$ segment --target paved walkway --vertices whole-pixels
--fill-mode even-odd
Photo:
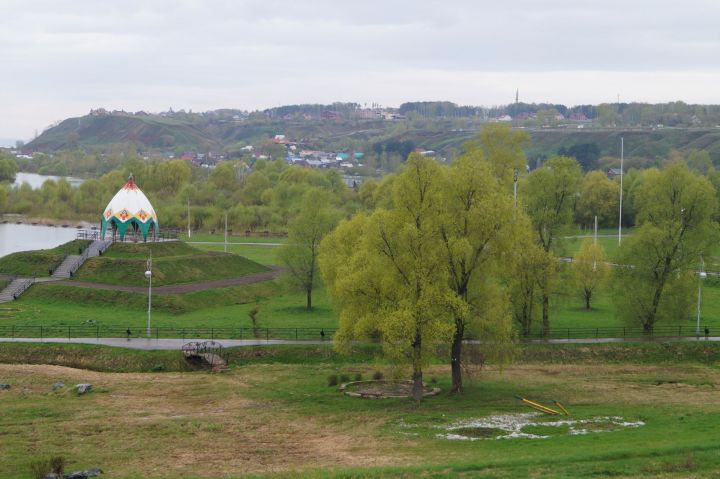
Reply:
[[[209,341],[211,338],[165,339],[131,338],[132,339],[116,338],[59,338],[0,338],[0,347],[3,342],[44,343],[59,343],[90,344],[144,350],[180,350],[183,345],[192,341],[196,342]],[[264,340],[254,339],[244,340],[214,339],[225,347],[242,347],[276,345],[320,345],[324,344],[331,345],[333,341],[289,340]]]
[[[281,246],[285,243],[269,242],[260,243],[256,242],[230,242],[225,243],[224,241],[186,241],[186,243],[191,244],[214,245],[225,245],[223,244],[232,245],[259,246],[265,246],[274,247]]]
[[[250,284],[272,280],[284,272],[283,268],[275,268],[270,271],[240,277],[193,283],[180,284],[160,286],[153,286],[153,294],[179,294],[186,293]],[[53,281],[56,284],[95,289],[102,289],[138,293],[147,293],[148,288],[145,286],[131,286],[89,282],[70,280]]]
[[[42,343],[60,343],[89,344],[143,350],[180,350],[183,344],[192,341],[207,341],[211,338],[166,339],[142,338],[125,339],[121,338],[77,338],[58,337],[54,338],[0,338],[0,348],[3,342]],[[660,338],[652,340],[637,338],[602,338],[572,339],[531,340],[522,342],[536,344],[588,344],[652,342],[681,342],[699,341],[720,342],[720,336],[706,338],[685,337],[681,338]],[[271,339],[267,340],[253,339],[243,340],[217,339],[213,339],[226,347],[244,347],[278,345],[333,345],[331,340],[320,341],[316,340],[289,340]]]

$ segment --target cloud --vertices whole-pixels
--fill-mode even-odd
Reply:
[[[375,101],[391,105],[414,99],[448,99],[462,103],[493,104],[509,102],[517,86],[528,101],[549,100],[571,104],[613,100],[618,92],[625,100],[714,102],[720,71],[714,61],[720,52],[720,30],[713,24],[720,15],[720,3],[698,0],[679,2],[661,0],[619,1],[562,0],[498,2],[461,0],[439,1],[252,0],[236,1],[129,0],[122,2],[9,0],[0,6],[4,20],[0,35],[0,109],[5,113],[0,121],[0,137],[24,137],[58,119],[86,113],[92,107],[163,110],[170,106],[198,110],[221,107],[258,108],[290,102]]]

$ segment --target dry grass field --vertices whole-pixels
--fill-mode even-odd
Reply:
[[[365,400],[346,397],[327,385],[328,374],[362,374],[367,378],[376,368],[359,364],[264,364],[248,362],[220,375],[203,372],[113,373],[48,365],[0,364],[0,382],[12,384],[12,389],[0,392],[0,477],[27,478],[31,461],[57,455],[65,457],[69,470],[100,466],[108,478],[175,477],[217,478],[256,475],[343,477],[450,477],[559,477],[612,476],[702,477],[714,474],[720,464],[715,452],[720,445],[718,391],[720,372],[712,366],[686,363],[670,366],[642,364],[517,364],[501,371],[488,367],[468,384],[466,394],[455,398],[444,393],[418,405],[408,400]],[[495,415],[516,415],[529,412],[513,397],[516,393],[551,404],[552,399],[561,400],[571,410],[573,420],[611,416],[644,423],[639,427],[572,436],[562,430],[546,439],[451,441],[438,436],[455,422]],[[448,373],[446,366],[432,366],[426,376],[447,391]],[[77,396],[71,386],[85,382],[94,384],[91,394]],[[62,380],[67,387],[53,391],[52,384]]]

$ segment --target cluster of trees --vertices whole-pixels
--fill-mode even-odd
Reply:
[[[292,241],[300,232],[291,233],[291,243],[312,245],[312,253],[295,250],[295,256],[306,256],[306,271],[320,271],[340,317],[337,347],[346,350],[354,339],[379,338],[389,356],[412,367],[414,398],[422,398],[422,369],[442,344],[447,344],[453,379],[453,391],[462,391],[463,338],[483,339],[484,356],[507,360],[515,334],[529,334],[535,321],[540,318],[542,332],[549,335],[551,326],[550,302],[562,279],[562,240],[578,212],[585,217],[605,215],[606,222],[616,210],[609,200],[619,192],[618,185],[597,171],[584,175],[576,159],[558,155],[519,180],[520,195],[514,207],[513,172],[526,163],[522,147],[528,141],[524,133],[494,125],[466,147],[465,153],[449,166],[413,153],[400,173],[363,185],[359,193],[362,210],[330,227],[338,219],[314,212],[321,217],[306,241]],[[601,247],[590,240],[584,241],[571,266],[576,291],[589,309],[594,294],[611,274],[617,275],[615,300],[621,315],[650,332],[657,321],[672,317],[687,317],[694,264],[716,236],[717,193],[710,180],[690,170],[684,162],[678,161],[660,170],[642,171],[631,197],[639,229],[624,245],[621,266],[611,272]],[[302,229],[308,232],[312,218],[308,215]]]
[[[289,165],[282,161],[258,161],[251,171],[244,162],[222,162],[213,170],[195,167],[182,160],[167,160],[149,161],[133,158],[122,163],[121,167],[104,174],[97,179],[87,179],[78,187],[73,187],[64,179],[46,181],[41,188],[33,190],[27,183],[17,187],[0,184],[0,194],[5,200],[0,206],[0,213],[15,213],[41,218],[79,219],[93,222],[97,220],[108,202],[131,174],[161,215],[160,221],[163,228],[186,228],[188,221],[187,209],[189,201],[191,227],[196,230],[210,230],[223,228],[226,213],[229,228],[238,231],[287,231],[289,222],[302,210],[302,200],[309,189],[316,189],[326,194],[321,200],[340,214],[350,214],[359,207],[358,193],[346,185],[340,173],[336,171],[308,169]]]

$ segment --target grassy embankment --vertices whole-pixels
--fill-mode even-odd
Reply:
[[[282,280],[178,295],[155,295],[153,302],[153,325],[164,327],[252,327],[248,312],[258,307],[258,327],[336,328],[337,320],[326,293],[321,287],[315,292],[313,311],[305,311],[303,294],[287,290]],[[12,325],[78,326],[87,324],[136,328],[142,327],[146,319],[147,295],[55,285],[35,285],[18,301],[12,304],[15,311],[4,313],[1,324]],[[176,277],[197,280],[238,275],[238,271],[257,271],[260,267],[250,263],[250,269],[244,269],[248,262],[236,255],[204,256],[199,248],[222,251],[223,245],[189,245],[180,242],[156,244],[116,244],[86,270],[81,270],[76,278],[86,280],[145,286],[145,281],[138,272],[143,271],[148,252],[152,248],[157,281],[162,273],[166,279],[159,282],[166,284]],[[562,284],[564,291],[553,297],[551,315],[552,327],[557,330],[565,328],[596,328],[629,326],[617,317],[609,289],[604,287],[593,300],[593,309],[586,311],[579,296],[573,294]],[[713,334],[720,326],[720,285],[710,277],[703,288],[702,323],[709,326]],[[243,245],[229,245],[229,251],[249,254],[251,260],[267,265],[274,264],[276,248],[269,246],[250,246],[259,252],[255,255]],[[664,324],[691,330],[695,323],[693,317]],[[569,239],[563,243],[569,256],[579,247],[582,239]],[[598,238],[610,253],[617,244],[617,238]],[[203,235],[198,240],[217,241],[223,238],[219,235]],[[254,242],[275,242],[274,238],[250,238]],[[213,261],[224,263],[221,267],[207,267]]]
[[[332,328],[337,322],[323,290],[319,290],[315,297],[316,307],[311,312],[304,309],[303,294],[288,291],[281,281],[270,281],[260,283],[181,294],[164,295],[156,294],[153,298],[153,325],[163,327],[252,327],[248,311],[259,308],[257,327]],[[224,255],[204,253],[182,242],[151,244],[114,244],[103,256],[89,260],[74,278],[78,280],[141,286],[148,285],[142,275],[150,249],[153,255],[154,285],[213,280],[267,271],[266,267],[234,254]],[[147,297],[146,293],[129,293],[113,290],[102,290],[50,284],[39,284],[34,286],[12,305],[16,310],[7,314],[0,324],[7,325],[77,326],[88,325],[128,327],[134,330],[141,327],[146,320]]]
[[[50,276],[52,270],[58,267],[63,260],[68,255],[77,255],[80,251],[88,246],[91,241],[83,240],[74,240],[52,249],[22,252],[13,253],[0,258],[0,274],[30,277],[43,277]]]
[[[153,284],[157,286],[199,282],[238,277],[268,271],[268,268],[238,255],[222,254],[200,251],[182,242],[169,242],[167,243],[129,244],[117,243],[112,245],[103,256],[88,259],[75,275],[76,280],[123,285],[144,286],[148,284],[143,274],[147,260],[151,251],[153,259]]]
[[[155,295],[153,302],[153,325],[167,327],[252,327],[248,312],[258,307],[258,327],[336,328],[337,320],[325,291],[321,287],[314,295],[315,308],[311,311],[305,311],[303,294],[287,290],[282,280],[179,295]],[[12,306],[18,310],[6,314],[1,324],[12,325],[77,326],[88,324],[136,328],[143,326],[146,317],[147,295],[105,290],[97,290],[55,285],[35,285]],[[199,248],[222,250],[223,245],[189,245],[182,243],[164,243],[156,245],[132,244],[114,245],[100,260],[109,262],[91,272],[80,271],[78,278],[120,283],[126,280],[132,284],[144,286],[144,281],[138,272],[143,270],[148,248],[152,248],[156,271],[165,273],[163,262],[172,266],[172,275],[187,274],[178,272],[180,257],[192,258],[200,273],[191,270],[190,275],[199,274],[206,278],[219,273],[234,275],[247,263],[236,255],[207,257],[198,252]],[[593,298],[593,308],[587,312],[580,297],[569,292],[564,281],[560,288],[563,292],[555,295],[552,300],[551,320],[553,329],[617,327],[629,326],[616,316],[610,290],[606,287]],[[707,279],[703,288],[702,325],[708,325],[713,333],[720,327],[720,287],[714,279]],[[250,246],[260,253],[249,258],[265,264],[273,264],[276,248],[268,246]],[[239,261],[239,270],[232,267],[207,272],[207,258],[228,262]],[[694,328],[694,318],[686,318],[665,325],[682,326],[684,330]],[[580,246],[581,239],[567,239],[564,244],[569,256]],[[617,238],[599,238],[608,251],[617,243]],[[204,235],[201,240],[216,241],[222,239],[220,235]],[[244,245],[229,245],[230,252],[243,251]],[[111,267],[117,260],[124,266],[116,271]],[[264,242],[274,242],[273,238],[259,238]]]
[[[0,376],[13,387],[0,392],[4,411],[0,419],[0,469],[7,478],[27,477],[31,460],[63,455],[70,470],[100,466],[109,477],[178,477],[215,478],[246,475],[310,477],[690,477],[708,476],[720,468],[720,405],[715,402],[720,344],[698,343],[582,346],[528,346],[518,363],[500,371],[491,365],[467,383],[464,395],[449,396],[449,371],[446,365],[430,365],[426,377],[445,391],[416,405],[410,400],[365,400],[343,396],[326,382],[329,374],[369,377],[376,370],[390,371],[381,363],[372,364],[372,350],[346,359],[322,348],[254,348],[235,353],[230,373],[217,375],[194,372],[107,373],[49,365],[0,365]],[[27,362],[55,362],[112,371],[171,369],[178,352],[133,352],[94,347],[13,345],[0,347],[0,358],[35,359]],[[573,414],[568,420],[620,417],[622,421],[643,422],[637,427],[617,427],[606,424],[579,426],[586,434],[572,435],[567,424],[547,424],[556,418],[530,417],[540,424],[525,426],[520,432],[547,435],[547,439],[493,439],[498,428],[467,426],[457,431],[478,440],[451,440],[440,436],[458,422],[499,415],[516,420],[529,411],[513,397],[517,394],[549,404],[559,399]],[[69,389],[79,382],[92,382],[95,391],[79,398]],[[60,380],[70,387],[53,391],[51,385]]]

